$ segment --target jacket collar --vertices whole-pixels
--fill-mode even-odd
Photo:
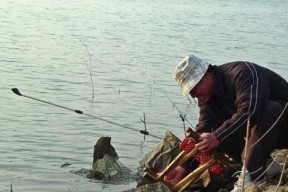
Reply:
[[[224,97],[224,88],[223,83],[222,79],[223,80],[222,76],[221,71],[218,66],[212,65],[211,68],[212,66],[212,71],[214,75],[214,81],[213,90],[213,94],[212,98],[209,103],[212,102],[214,101],[212,100],[217,100]]]

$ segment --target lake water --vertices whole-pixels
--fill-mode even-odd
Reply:
[[[168,129],[180,138],[183,138],[183,126],[177,110],[162,92],[162,89],[186,116],[193,125],[197,123],[198,109],[193,100],[183,97],[172,76],[175,67],[187,54],[194,54],[215,64],[219,64],[234,60],[248,60],[274,70],[280,74],[287,80],[288,75],[288,21],[288,0],[237,0],[233,1],[223,0],[197,0],[193,1],[185,0],[135,0],[68,0],[1,0],[0,5],[0,69],[1,82],[0,87],[1,95],[0,148],[0,192],[10,191],[11,182],[15,192],[89,191],[119,191],[135,187],[135,183],[116,184],[92,180],[70,173],[81,168],[90,168],[92,163],[93,146],[100,136],[112,136],[112,143],[120,157],[120,161],[135,172],[141,158],[158,143],[159,139],[147,136],[145,140],[140,133],[56,107],[12,94],[11,88],[16,87],[25,95],[30,96],[74,109],[139,130],[144,129],[144,125],[140,120],[146,114],[147,128],[150,133],[162,138]],[[161,89],[152,82],[151,77],[160,85]],[[71,164],[70,166],[61,168],[62,164]]]

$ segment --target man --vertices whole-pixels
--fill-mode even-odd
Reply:
[[[231,158],[244,164],[245,182],[242,174],[240,176],[233,189],[234,192],[241,191],[243,182],[245,189],[252,184],[262,184],[265,173],[267,160],[270,158],[270,153],[276,148],[288,148],[288,111],[287,107],[288,97],[288,84],[286,80],[273,71],[250,62],[242,61],[232,62],[217,66],[211,65],[207,62],[192,55],[187,57],[179,63],[175,70],[174,76],[176,81],[180,86],[184,95],[190,94],[193,98],[197,98],[200,111],[199,121],[196,127],[196,131],[200,133],[200,142],[196,144],[196,147],[203,151],[207,152],[214,148],[220,146]],[[182,177],[185,171],[178,167],[175,171],[167,175],[166,180],[168,180],[172,177]],[[249,131],[249,136],[247,139],[247,145],[246,152],[244,155],[245,139],[247,127]]]

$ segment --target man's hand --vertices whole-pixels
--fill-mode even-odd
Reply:
[[[213,133],[202,133],[199,138],[200,142],[199,142],[194,146],[196,147],[200,150],[204,152],[207,152],[214,148],[218,146],[220,142],[219,141]]]
[[[169,172],[169,173],[165,175],[164,180],[165,181],[173,185],[177,184],[180,181],[186,176],[188,172],[183,168],[183,167],[179,166],[177,167],[173,170]]]

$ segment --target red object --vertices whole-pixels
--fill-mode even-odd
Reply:
[[[192,138],[187,137],[181,142],[180,147],[183,150],[187,153],[188,153],[195,148],[195,143],[192,139]],[[199,151],[199,153],[198,151],[194,157],[200,164],[204,164],[210,160],[214,157],[210,154],[206,152],[203,152]],[[216,175],[220,173],[224,168],[224,166],[217,162],[216,162],[207,169],[213,174]]]

